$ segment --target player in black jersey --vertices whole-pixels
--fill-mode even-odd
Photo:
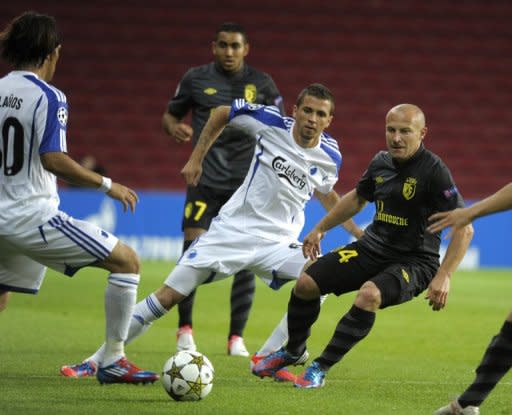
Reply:
[[[475,379],[460,396],[449,404],[435,411],[434,415],[479,415],[479,408],[497,384],[512,366],[512,310],[508,315],[498,334],[493,337],[485,352],[481,362],[475,371],[476,373]],[[451,226],[455,229],[459,229],[477,218],[498,212],[512,209],[512,182],[493,194],[467,208],[454,210],[450,212],[442,212],[434,214],[430,218],[432,222],[427,229],[430,232],[436,233],[447,227]]]
[[[441,159],[423,147],[423,140],[427,131],[424,114],[416,105],[402,104],[392,108],[386,115],[386,142],[388,151],[381,151],[373,159],[355,189],[343,196],[333,209],[321,220],[305,238],[303,247],[304,255],[316,260],[320,252],[320,241],[325,232],[359,212],[369,200],[375,204],[376,212],[372,222],[357,241],[320,257],[301,276],[292,292],[288,308],[289,341],[285,347],[267,357],[254,366],[253,373],[259,376],[271,376],[277,370],[296,362],[304,353],[311,326],[317,319],[320,308],[320,295],[330,293],[338,295],[353,291],[358,291],[354,304],[338,323],[333,336],[321,355],[295,381],[295,387],[316,388],[323,386],[327,371],[371,331],[378,309],[400,304],[410,300],[427,289],[426,297],[434,310],[441,310],[446,303],[450,285],[450,278],[465,254],[473,233],[472,225],[468,225],[454,232],[443,261],[439,264],[440,233],[432,234],[427,232],[428,218],[434,213],[463,206],[463,201],[448,169]]]
[[[215,58],[214,62],[190,69],[183,77],[174,96],[169,102],[162,120],[164,131],[181,143],[193,140],[194,146],[210,115],[218,106],[231,104],[234,99],[242,98],[251,103],[277,106],[284,115],[282,98],[272,78],[267,74],[255,69],[243,62],[249,51],[249,45],[245,29],[236,23],[223,23],[217,31],[215,39],[212,43],[212,51]],[[184,234],[183,252],[187,249],[194,240],[208,229],[212,220],[242,182],[248,170],[254,150],[254,138],[234,127],[228,126],[209,151],[203,163],[203,171],[198,187],[187,187],[187,192],[182,227]],[[255,288],[254,274],[248,271],[241,271],[234,276],[231,294],[231,317],[228,341],[228,355],[249,356],[242,337],[252,304]],[[192,312],[195,290],[188,298],[179,304],[179,328],[177,334],[177,350],[195,350],[196,346],[192,336]],[[192,110],[192,122],[191,126],[181,120]]]

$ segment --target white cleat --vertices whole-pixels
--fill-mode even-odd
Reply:
[[[479,407],[472,406],[468,406],[464,408],[460,406],[457,400],[454,400],[448,405],[441,408],[434,412],[434,415],[480,415]]]
[[[242,337],[236,335],[232,335],[229,340],[228,343],[228,355],[233,356],[247,357],[250,355],[245,345]]]
[[[188,324],[179,328],[176,335],[177,339],[176,345],[177,351],[196,351],[197,349],[196,345],[193,338],[192,329]]]

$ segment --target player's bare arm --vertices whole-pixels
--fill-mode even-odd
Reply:
[[[41,155],[41,161],[44,168],[63,180],[81,187],[99,189],[103,186],[104,180],[103,176],[84,167],[75,161],[65,153],[59,152],[50,152]],[[111,197],[121,202],[125,212],[128,208],[134,213],[135,206],[139,199],[137,193],[133,190],[123,185],[112,182],[109,189],[104,190]]]
[[[456,209],[448,212],[439,212],[429,217],[429,220],[434,222],[426,229],[432,233],[436,233],[447,227],[460,228],[467,225],[475,219],[489,214],[506,210],[512,209],[512,184],[511,182],[492,195],[476,203],[469,207]],[[451,233],[446,236],[450,237]]]
[[[184,177],[187,184],[195,186],[198,184],[202,171],[201,165],[208,151],[211,146],[219,136],[228,122],[231,106],[219,106],[212,114],[203,129],[197,143],[188,160],[181,172]]]
[[[193,130],[191,126],[183,122],[179,119],[173,115],[168,112],[164,112],[162,119],[162,126],[165,133],[173,137],[179,143],[189,142],[192,138],[193,134]]]
[[[319,200],[326,211],[330,211],[336,204],[340,199],[340,197],[337,192],[333,190],[327,194],[323,194],[319,192],[315,191],[315,195]],[[364,234],[363,230],[359,228],[357,224],[351,218],[341,224],[342,227],[353,236],[358,239]]]
[[[320,247],[320,240],[322,239],[326,232],[339,224],[344,223],[350,219],[356,214],[363,209],[367,201],[357,195],[356,189],[354,189],[343,196],[338,200],[333,208],[321,219],[304,239],[303,244],[303,253],[305,257],[315,260],[321,252]]]
[[[450,280],[452,275],[455,271],[462,260],[468,248],[474,232],[472,225],[466,225],[465,227],[455,230],[449,244],[444,258],[435,276],[432,280],[427,290],[426,298],[434,311],[442,310],[446,306],[450,287]]]

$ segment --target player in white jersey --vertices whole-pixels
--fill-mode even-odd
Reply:
[[[197,185],[202,171],[201,165],[207,151],[229,121],[243,128],[256,138],[256,147],[251,165],[244,182],[222,208],[207,232],[200,236],[187,250],[159,289],[136,305],[129,331],[127,342],[142,334],[157,319],[164,315],[199,285],[227,277],[242,269],[252,270],[272,288],[277,289],[288,281],[297,279],[306,262],[297,239],[304,223],[304,209],[306,202],[315,194],[326,209],[330,209],[339,198],[333,187],[337,180],[342,158],[336,141],[322,131],[330,125],[334,110],[333,96],[327,88],[319,84],[312,84],[300,93],[293,111],[294,119],[281,116],[277,108],[250,104],[238,99],[230,106],[220,106],[212,114],[182,172],[188,185]],[[104,345],[85,361],[95,362],[102,359]]]
[[[141,383],[154,382],[159,376],[151,372],[142,371],[125,358],[124,342],[136,297],[139,280],[139,260],[135,252],[112,235],[92,224],[72,218],[60,210],[57,189],[57,177],[83,187],[95,188],[118,200],[133,212],[138,198],[133,190],[82,167],[66,154],[66,129],[68,114],[68,106],[64,93],[47,83],[53,78],[60,53],[61,47],[55,20],[49,16],[28,12],[14,19],[0,35],[3,58],[14,66],[14,70],[0,80],[0,297],[5,308],[9,291],[36,294],[41,286],[47,266],[68,276],[73,276],[79,269],[90,265],[110,271],[106,293],[106,351],[97,371],[98,380],[103,383]],[[81,375],[95,373],[97,369],[88,363],[80,366]]]

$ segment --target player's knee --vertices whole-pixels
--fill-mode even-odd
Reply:
[[[381,297],[381,293],[378,287],[371,281],[367,281],[362,285],[357,294],[355,301],[355,305],[360,308],[370,311],[374,311],[378,309],[382,301]]]
[[[124,256],[123,254],[126,271],[124,272],[130,273],[139,274],[141,263],[140,265],[140,260],[137,254],[132,248],[127,246],[128,245],[124,245],[125,250],[124,251]]]
[[[140,274],[140,260],[136,252],[130,247],[120,242],[119,242],[114,249],[109,257],[105,262],[106,267],[113,273],[127,273]]]
[[[317,298],[319,298],[321,294],[319,288],[314,280],[307,273],[302,273],[294,288],[294,294],[298,297],[305,300],[311,300]]]

